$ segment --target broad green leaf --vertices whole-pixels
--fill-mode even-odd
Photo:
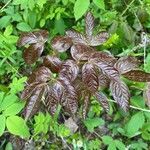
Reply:
[[[8,25],[5,30],[4,33],[5,36],[9,36],[13,31],[13,29],[12,25]]]
[[[11,16],[3,16],[0,20],[0,29],[1,29],[5,27],[7,27],[7,26],[10,22]]]
[[[31,31],[31,27],[26,23],[25,22],[21,22],[17,24],[17,29],[21,30],[19,31],[27,32]]]
[[[11,116],[7,118],[6,123],[7,128],[9,132],[15,135],[17,135],[24,138],[29,138],[30,135],[28,126],[27,126],[25,121],[20,117],[16,116]]]
[[[150,53],[148,53],[148,54],[145,61],[146,62],[144,66],[144,70],[147,72],[150,72]]]
[[[104,125],[104,120],[100,118],[87,118],[84,122],[85,126],[87,127],[88,131],[93,132],[95,127],[97,127],[101,125]]]
[[[96,5],[101,9],[105,10],[105,5],[104,0],[93,0],[93,1],[95,4]]]
[[[118,140],[113,141],[115,142],[116,147],[120,150],[125,150],[125,146],[123,142]]]
[[[6,110],[5,109],[13,104],[18,100],[19,100],[17,96],[12,94],[11,95],[7,95],[3,100],[0,106],[1,111],[2,110]]]
[[[88,146],[89,150],[96,150],[100,149],[101,143],[102,142],[98,139],[93,139],[95,140],[92,140],[88,142]]]
[[[131,118],[127,124],[126,126],[126,130],[128,134],[129,137],[131,137],[135,135],[136,133],[137,132],[138,132],[141,127],[142,129],[142,127],[144,123],[145,119],[143,112],[139,112],[137,113],[131,117]]]
[[[9,87],[11,88],[10,91],[10,93],[15,94],[23,90],[24,88],[25,82],[27,79],[27,77],[23,77],[19,79],[15,78],[14,77],[12,83],[10,83]]]
[[[90,2],[89,0],[76,0],[74,7],[74,11],[75,19],[77,20],[81,18],[85,13],[88,9]]]
[[[5,92],[4,94],[4,92],[0,92],[0,107],[3,100]]]
[[[0,136],[4,133],[5,127],[5,121],[6,119],[4,115],[2,115],[4,114],[0,115]]]
[[[5,148],[5,150],[13,150],[13,147],[11,143],[9,142],[8,142]]]
[[[9,116],[18,114],[23,108],[25,104],[24,102],[17,102],[19,103],[15,103],[5,109],[5,111],[3,112],[5,116]]]
[[[131,105],[133,105],[137,107],[144,108],[145,107],[145,103],[142,96],[135,96],[131,97],[131,101],[130,99]]]
[[[37,17],[36,13],[34,12],[29,12],[28,18],[29,24],[32,28],[35,28]]]
[[[59,125],[58,128],[57,135],[61,137],[65,137],[69,136],[71,132],[70,131],[67,127],[63,125]]]
[[[104,143],[104,144],[108,145],[112,143],[113,141],[112,137],[108,136],[103,136],[102,139]]]

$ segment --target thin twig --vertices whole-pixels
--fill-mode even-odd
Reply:
[[[3,11],[5,7],[7,7],[12,0],[9,0],[0,10],[1,13]]]
[[[131,6],[134,2],[136,0],[132,0],[127,6],[125,10],[124,10],[121,15],[122,17]]]
[[[129,105],[129,107],[134,109],[137,110],[145,112],[149,112],[150,114],[150,110],[146,109],[145,109],[131,105]],[[114,103],[118,103],[113,100],[109,100],[111,99],[107,100]]]

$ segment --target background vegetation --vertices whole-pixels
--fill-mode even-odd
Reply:
[[[150,88],[147,84],[143,83],[133,82],[126,80],[131,92],[130,111],[126,113],[116,107],[116,105],[109,94],[111,109],[108,115],[106,114],[94,98],[91,101],[91,106],[86,120],[81,120],[79,125],[70,119],[66,120],[63,124],[57,121],[59,109],[53,118],[47,113],[43,111],[36,114],[33,118],[26,122],[21,115],[22,110],[26,104],[20,100],[20,94],[24,87],[27,77],[35,65],[30,66],[25,64],[22,58],[22,49],[17,47],[16,44],[21,32],[26,32],[33,31],[37,29],[45,29],[49,31],[49,42],[55,35],[64,34],[66,29],[74,28],[80,31],[84,31],[84,21],[83,16],[87,10],[92,11],[98,25],[96,28],[97,31],[103,30],[107,30],[111,35],[109,39],[100,50],[106,49],[119,57],[129,55],[137,57],[141,62],[141,68],[150,73],[150,49],[149,45],[150,41],[149,35],[150,29],[150,0],[66,0],[0,0],[0,149],[12,150],[12,144],[14,144],[15,149],[22,149],[22,147],[25,143],[25,149],[42,149],[46,150],[65,149],[72,149],[76,150],[80,149],[89,150],[97,150],[101,149],[116,150],[116,149],[123,150],[127,149],[132,150],[146,150],[150,149],[150,109],[150,98],[143,98],[143,94],[146,89]],[[51,54],[51,48],[48,44],[44,53]],[[64,53],[61,56],[63,60],[67,55]],[[14,143],[18,143],[16,148]]]

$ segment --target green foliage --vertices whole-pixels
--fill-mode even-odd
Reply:
[[[86,0],[78,0],[75,2],[74,9],[74,13],[76,20],[80,19],[85,13],[88,9],[90,2],[89,0],[84,1]]]
[[[15,116],[11,115],[13,116],[9,116],[6,121],[6,125],[9,132],[15,135],[18,135],[23,138],[29,138],[30,134],[29,132],[29,128],[27,127],[26,123],[21,117]]]
[[[118,56],[124,56],[131,55],[137,57],[141,62],[141,69],[143,69],[147,72],[150,72],[150,63],[149,42],[147,41],[145,52],[141,40],[141,33],[144,31],[148,39],[150,39],[150,1],[148,0],[139,1],[131,0],[126,1],[122,0],[54,0],[11,0],[1,0],[0,3],[0,149],[10,150],[14,149],[10,139],[11,135],[17,135],[22,138],[34,141],[35,149],[68,149],[68,145],[71,149],[78,150],[82,149],[89,150],[97,150],[101,149],[116,150],[116,149],[123,150],[127,149],[136,150],[149,150],[150,132],[150,112],[145,100],[144,102],[142,91],[147,87],[143,83],[133,82],[123,79],[129,87],[132,95],[130,102],[131,107],[129,113],[126,114],[121,111],[116,110],[116,104],[111,101],[111,96],[105,91],[110,101],[111,114],[107,115],[103,112],[103,110],[95,100],[91,99],[91,105],[87,119],[83,121],[77,120],[76,123],[79,129],[74,133],[72,133],[69,128],[66,127],[64,121],[65,117],[59,116],[58,113],[53,117],[51,116],[43,110],[41,105],[41,112],[37,114],[27,122],[23,119],[22,110],[25,106],[24,102],[20,101],[20,94],[23,89],[27,79],[25,76],[29,75],[32,69],[36,67],[35,63],[30,67],[24,64],[22,57],[23,48],[18,48],[16,44],[21,32],[38,30],[40,28],[48,30],[50,34],[48,42],[56,35],[59,34],[63,35],[66,29],[74,28],[82,32],[84,26],[83,17],[86,11],[92,11],[99,26],[95,30],[95,34],[100,31],[108,30],[110,34],[110,38],[101,46],[97,47],[100,51],[105,50],[110,50],[112,54],[116,54]],[[53,53],[50,46],[46,45],[45,48],[45,53],[50,55]],[[65,52],[59,56],[64,60],[68,58],[69,54]],[[137,106],[139,110],[135,110]],[[146,108],[147,112],[144,111]]]
[[[109,136],[103,136],[102,139],[105,145],[109,145],[108,146],[107,150],[117,150],[117,149],[121,150],[125,150],[125,146],[123,142],[118,140],[113,140],[113,138]]]
[[[104,125],[104,120],[100,118],[87,118],[84,122],[84,123],[87,128],[89,132],[93,132],[95,127],[101,126]]]

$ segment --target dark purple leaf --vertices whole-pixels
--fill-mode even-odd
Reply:
[[[138,62],[136,58],[135,57],[127,56],[126,57],[122,57],[115,63],[114,67],[118,70],[120,74],[124,74],[124,73],[128,72],[137,68],[139,63]]]
[[[92,60],[92,62],[95,58],[96,61],[100,61],[98,60],[103,61],[112,66],[114,66],[114,64],[115,64],[117,60],[114,56],[107,52],[95,52],[97,51],[94,52],[90,55],[89,60]]]
[[[60,36],[56,36],[58,37],[53,38],[51,44],[51,45],[53,49],[58,51],[59,52],[64,52],[68,50],[72,45],[72,41],[70,37]]]
[[[40,106],[42,97],[44,94],[44,86],[39,86],[41,87],[36,87],[32,93],[32,94],[28,100],[27,104],[24,111],[25,118],[26,120],[34,115],[38,110]]]
[[[39,82],[47,82],[50,78],[52,73],[50,72],[52,71],[48,70],[50,69],[44,66],[43,66],[39,68],[34,71],[33,71],[28,80],[28,83]]]
[[[107,97],[101,92],[97,92],[96,91],[95,96],[98,101],[106,111],[107,112],[109,112],[109,105]]]
[[[99,86],[98,73],[98,72],[94,65],[89,63],[86,63],[82,68],[82,80],[85,84],[87,87],[89,91],[93,92],[93,93],[97,91]]]
[[[30,97],[37,86],[40,86],[40,83],[38,82],[33,82],[35,83],[31,83],[31,84],[26,86],[21,95],[21,99],[24,100],[26,100]]]
[[[75,44],[77,45],[73,45],[71,48],[71,54],[74,60],[75,59],[77,61],[85,61],[89,59],[89,57],[92,53],[92,52],[96,51],[94,49],[88,46],[81,44]]]
[[[94,17],[91,12],[87,12],[86,16],[85,17],[85,29],[87,37],[87,39],[89,39],[90,40],[92,36],[94,27]]]
[[[66,35],[71,38],[74,44],[83,44],[88,45],[88,43],[86,37],[77,31],[73,30],[68,30],[67,32],[66,30]]]
[[[102,45],[108,38],[109,36],[110,35],[106,32],[101,32],[95,36],[93,36],[91,40],[89,45],[94,46]]]
[[[47,67],[53,72],[58,73],[60,70],[62,63],[62,62],[58,57],[54,56],[46,56],[43,61],[43,65]]]
[[[127,86],[124,82],[120,81],[117,81],[111,80],[110,85],[110,89],[114,99],[124,111],[128,111],[129,106],[129,102],[130,96],[129,90]]]
[[[18,46],[23,46],[28,44],[41,43],[45,43],[47,41],[48,37],[48,31],[44,30],[40,30],[40,31],[31,32],[27,33],[23,33],[20,37],[17,43]]]
[[[103,88],[108,87],[109,87],[110,80],[106,75],[101,72],[98,77],[99,83],[99,87]]]
[[[85,93],[84,97],[83,98],[83,103],[84,101],[83,106],[82,113],[83,119],[85,119],[88,111],[90,99],[91,95],[89,93]]]
[[[147,73],[141,70],[132,70],[128,72],[123,74],[124,77],[130,80],[137,82],[150,82],[150,73]]]
[[[42,53],[44,48],[44,45],[42,44],[37,43],[35,44],[30,45],[27,49],[26,48],[23,54],[23,57],[25,61],[27,64],[31,64],[35,63]]]
[[[70,81],[72,82],[76,79],[79,72],[79,68],[75,61],[71,60],[67,60],[67,61],[63,63],[59,74],[60,79],[61,77],[66,78]]]
[[[119,72],[111,65],[107,62],[107,60],[104,61],[100,59],[94,59],[92,60],[91,58],[90,62],[95,64],[100,70],[100,71],[110,79],[113,80],[119,80]]]
[[[143,96],[146,103],[149,108],[150,108],[150,83],[149,81],[146,85],[145,90],[144,88]]]
[[[72,113],[73,114],[75,114],[77,112],[78,106],[78,96],[76,91],[73,85],[65,78],[60,78],[59,80],[64,87],[66,92],[65,101],[64,100],[62,105],[65,107],[65,110]]]

